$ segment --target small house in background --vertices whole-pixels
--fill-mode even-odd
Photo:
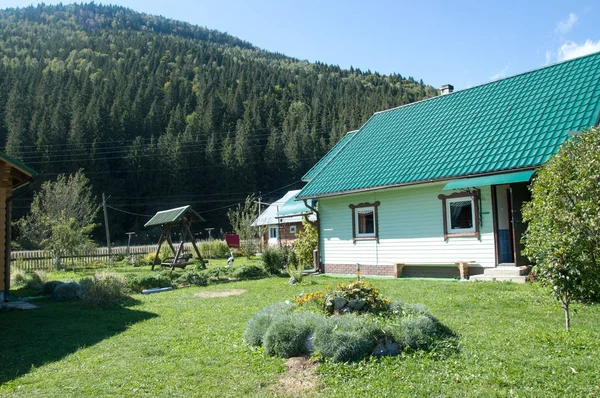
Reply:
[[[288,192],[281,198],[269,205],[252,224],[252,226],[259,227],[263,227],[265,231],[262,237],[263,247],[288,246],[296,239],[297,233],[303,229],[302,221],[305,216],[311,221],[315,221],[316,217],[312,211],[301,202],[295,200],[300,190],[294,190]]]
[[[2,254],[0,257],[0,302],[7,301],[10,287],[10,266],[12,231],[11,224],[12,214],[12,199],[27,191],[23,188],[33,181],[33,177],[38,174],[32,169],[2,152],[0,152],[0,247]]]

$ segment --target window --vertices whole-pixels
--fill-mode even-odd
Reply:
[[[444,235],[445,239],[452,236],[475,236],[479,238],[478,206],[479,190],[471,192],[466,192],[454,193],[450,195],[439,195],[438,198],[442,200],[443,214]]]
[[[356,205],[349,205],[352,211],[352,219],[353,241],[373,239],[378,240],[378,220],[377,214],[379,202],[373,203],[363,203]]]
[[[270,227],[269,230],[269,239],[274,239],[278,238],[278,227]]]
[[[297,228],[295,225],[291,225],[290,228],[290,234],[296,234]]]

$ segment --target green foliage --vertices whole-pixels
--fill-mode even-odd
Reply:
[[[313,251],[317,249],[318,241],[317,243],[318,235],[317,228],[305,219],[302,220],[303,229],[298,232],[296,241],[294,243],[294,249],[297,257],[298,265],[304,269],[313,267]]]
[[[300,263],[296,254],[295,250],[288,251],[287,262],[287,269],[290,276],[292,278],[298,283],[302,282],[304,275],[304,267]]]
[[[267,277],[268,273],[261,267],[253,265],[246,265],[238,267],[237,266],[230,269],[229,274],[233,277],[239,279],[253,279]]]
[[[370,318],[363,316],[357,316],[353,314],[350,315],[329,317],[316,328],[314,341],[315,343],[315,352],[336,362],[342,362],[355,361],[370,355],[373,351],[381,334],[381,332]]]
[[[249,195],[246,199],[243,205],[239,204],[234,208],[230,208],[227,213],[227,216],[234,232],[240,236],[240,248],[248,259],[257,253],[259,246],[259,240],[262,233],[261,228],[252,226],[252,224],[257,217],[258,213],[258,203],[256,199],[253,195]]]
[[[243,334],[243,338],[246,343],[255,346],[259,346],[263,344],[265,334],[274,319],[291,313],[295,308],[296,306],[285,303],[277,303],[262,309],[253,316],[247,323]]]
[[[71,301],[80,299],[82,295],[82,291],[81,287],[77,282],[71,281],[72,282],[60,283],[55,284],[52,293],[52,299],[56,301]]]
[[[288,252],[283,248],[270,247],[266,247],[262,252],[260,257],[261,265],[269,274],[274,275],[278,274],[282,271],[285,266],[287,259]]]
[[[200,272],[192,270],[185,270],[182,272],[175,272],[171,273],[171,277],[173,282],[177,285],[194,285],[203,286],[207,285],[207,277]]]
[[[540,281],[551,288],[553,293],[560,301],[565,312],[566,330],[570,329],[570,319],[569,306],[572,301],[580,301],[585,303],[600,302],[600,203],[598,199],[600,195],[600,127],[595,127],[570,141],[565,142],[554,157],[538,171],[531,186],[532,200],[523,206],[523,218],[529,224],[523,239],[525,246],[524,253],[536,264],[535,273]]]
[[[427,349],[440,335],[438,324],[435,319],[424,315],[402,318],[402,329],[400,333],[394,335],[397,342],[403,346],[413,349]]]
[[[128,297],[127,290],[127,281],[124,275],[114,272],[105,272],[96,273],[92,278],[85,278],[80,281],[81,293],[82,300],[88,305],[92,307],[102,307],[113,306],[121,302]]]
[[[218,259],[229,258],[230,254],[230,249],[225,241],[214,239],[216,240],[208,240],[199,242],[199,249],[203,258],[210,259]]]
[[[126,276],[127,286],[130,292],[139,293],[145,289],[153,288],[158,287],[168,287],[172,286],[171,278],[164,275],[159,274],[151,275],[138,275],[130,274]]]
[[[263,338],[264,342],[263,344],[266,355],[275,355],[286,358],[299,356],[309,351],[309,347],[307,341],[310,335],[321,321],[321,319],[318,315],[307,312],[296,312],[279,316],[273,319],[265,333]]]
[[[35,292],[39,293],[43,292],[44,288],[44,284],[48,281],[48,274],[43,271],[26,271],[17,269],[11,272],[11,286],[16,287],[21,287],[26,289],[30,289]]]

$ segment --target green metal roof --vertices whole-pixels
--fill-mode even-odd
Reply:
[[[513,170],[533,168],[542,165],[568,137],[568,132],[586,129],[595,124],[600,113],[600,52],[511,77],[374,114],[335,154],[325,156],[331,158],[312,178],[299,194],[297,198],[313,198],[387,187],[398,186]]]
[[[189,219],[191,222],[202,221],[206,221],[188,205],[189,206],[185,206],[167,210],[157,212],[144,226],[146,227],[162,225],[167,224],[178,224],[185,216],[190,215]]]
[[[324,168],[349,141],[353,135],[357,130],[346,133],[342,139],[337,142],[332,149],[311,168],[302,178],[303,181],[309,181]]]
[[[20,161],[10,156],[5,153],[0,151],[0,159],[12,164],[15,168],[19,169],[22,172],[30,176],[37,176],[38,174],[37,172]]]
[[[528,182],[531,178],[535,170],[524,171],[489,175],[477,177],[460,179],[450,181],[444,186],[443,190],[461,189],[482,186],[506,184],[520,182]]]
[[[278,211],[277,214],[277,218],[291,217],[305,214],[312,213],[312,210],[305,205],[303,201],[296,201],[296,194],[288,199]],[[308,200],[309,204],[314,207],[315,203],[311,200]]]

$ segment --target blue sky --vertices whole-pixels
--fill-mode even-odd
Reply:
[[[110,0],[114,3],[150,14],[156,14],[227,32],[262,48],[298,58],[335,64],[345,68],[352,66],[385,74],[395,72],[418,79],[437,87],[448,82],[460,89],[523,72],[565,59],[600,50],[600,31],[597,27],[600,19],[600,4],[597,0],[577,1],[439,1],[320,1],[309,0],[297,1],[275,0],[256,1],[228,0],[175,0],[167,1],[145,0]],[[36,2],[29,0],[0,0],[0,8],[29,5]],[[46,4],[58,3],[46,0]]]

